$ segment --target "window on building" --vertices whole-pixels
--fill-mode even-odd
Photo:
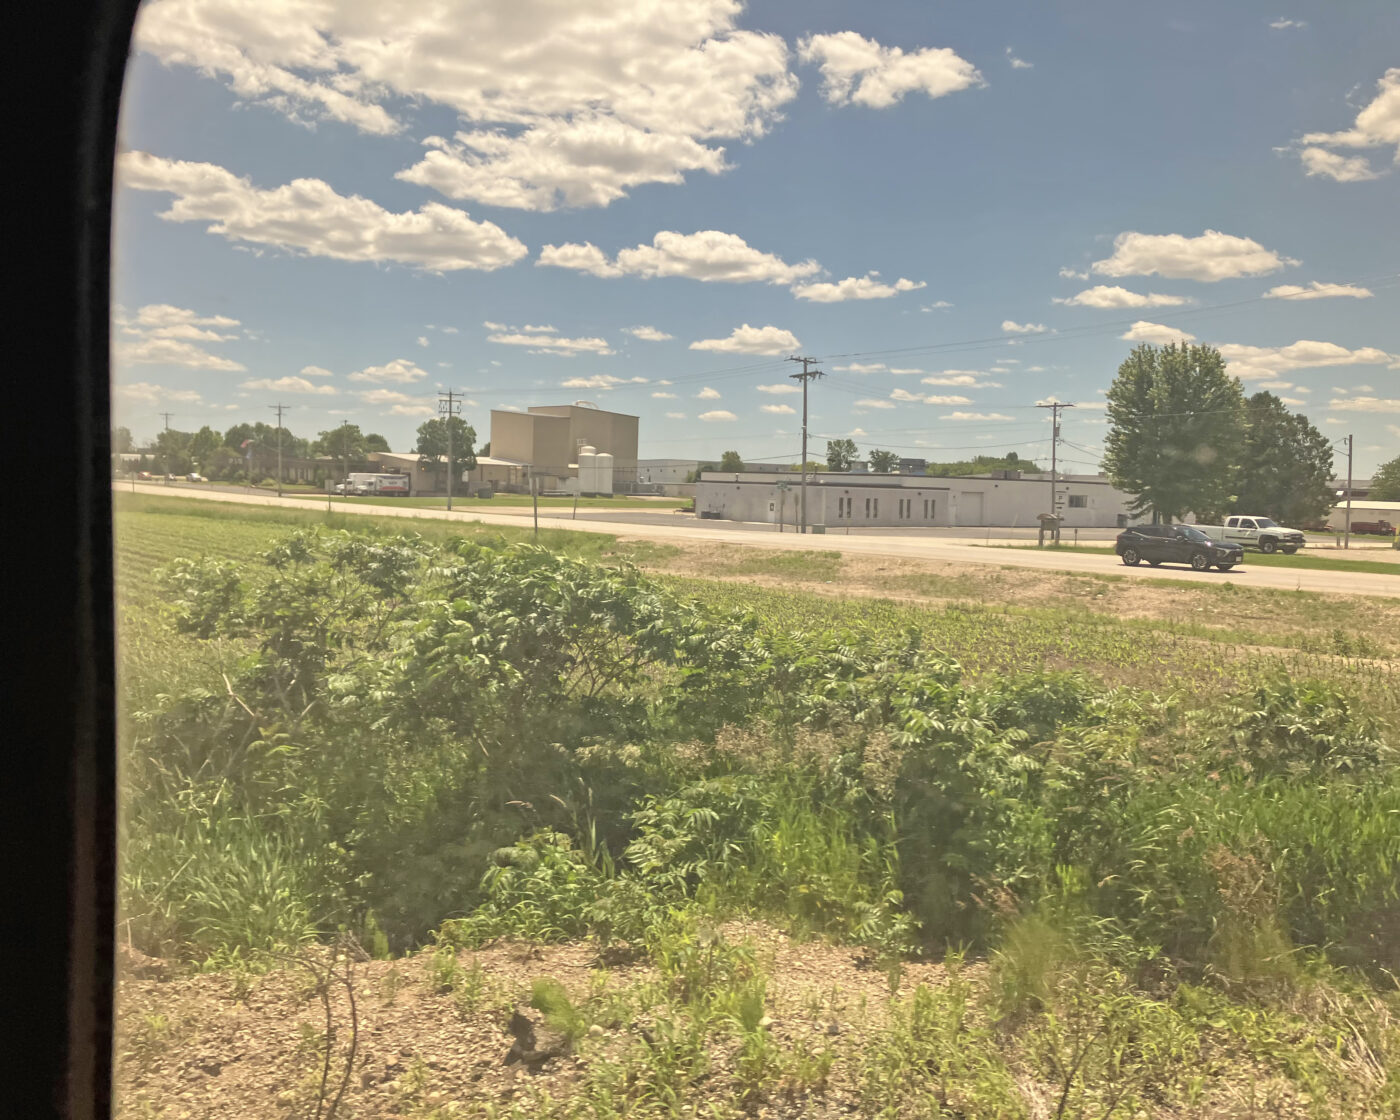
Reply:
[[[873,501],[873,516],[878,518],[879,514],[879,499],[875,498]]]
[[[1087,508],[1088,504],[1087,495],[1080,495],[1070,494],[1068,500],[1069,508]]]
[[[865,517],[868,519],[871,515],[871,506],[872,500],[868,497],[867,497],[864,504],[865,510]]]

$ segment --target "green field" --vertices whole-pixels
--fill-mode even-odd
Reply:
[[[1400,577],[1400,557],[1374,560],[1342,558],[1301,552],[1293,555],[1267,554],[1246,551],[1240,570],[1254,566],[1293,569],[1352,571]],[[1110,542],[1101,546],[1062,544],[1044,546],[1055,551],[1099,555],[1112,552],[1113,546]],[[1029,545],[982,545],[981,547],[1005,548],[1034,547]]]
[[[1400,1112],[1400,758],[1400,663],[1389,602],[1210,586],[1161,589],[1110,577],[1048,574],[1033,587],[991,565],[923,570],[813,553],[627,546],[604,534],[490,528],[115,495],[122,701],[121,945],[142,968],[122,980],[118,1116],[155,1117],[174,1099],[193,1115],[325,1115],[344,1070],[343,1116],[577,1118],[858,1116],[864,1118],[1388,1118]]]
[[[600,509],[669,511],[686,507],[692,503],[686,499],[613,497],[580,497],[577,502],[578,509]],[[404,505],[425,508],[446,508],[446,496],[416,497],[394,497],[380,496],[348,497],[334,496],[329,499],[334,503]],[[499,493],[490,499],[453,496],[453,509],[489,509],[503,506],[532,508],[534,501],[529,494]],[[538,497],[538,508],[554,510],[575,508],[575,500],[571,497]],[[318,495],[298,494],[292,496],[316,497],[323,501],[327,500],[326,495],[322,493]]]

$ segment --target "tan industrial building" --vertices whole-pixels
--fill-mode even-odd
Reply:
[[[485,490],[506,492],[528,489],[526,464],[504,460],[491,456],[477,455],[477,465],[453,488],[455,493],[472,494]],[[446,462],[434,466],[422,467],[417,452],[396,453],[386,452],[372,452],[368,457],[376,468],[387,473],[401,473],[410,476],[410,494],[429,494],[446,493]]]
[[[543,489],[570,489],[570,480],[577,478],[579,448],[587,446],[613,457],[612,489],[617,492],[631,492],[637,481],[638,437],[638,416],[607,411],[586,401],[568,405],[534,406],[525,412],[491,410],[491,450],[493,459],[526,465]]]

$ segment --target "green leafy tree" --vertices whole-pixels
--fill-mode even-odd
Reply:
[[[131,453],[134,449],[134,441],[130,429],[124,426],[112,428],[111,437],[111,450],[113,454]]]
[[[741,472],[745,469],[743,461],[740,455],[737,451],[730,450],[723,452],[719,465],[719,470],[727,472]]]
[[[345,478],[349,472],[351,463],[364,459],[368,452],[367,439],[357,425],[346,423],[319,433],[312,447],[313,453],[319,456],[329,456],[335,459],[340,478]]]
[[[155,443],[155,457],[158,470],[163,473],[186,474],[192,469],[190,447],[193,434],[173,429],[165,429],[158,433]]]
[[[222,443],[222,437],[210,427],[206,425],[191,437],[189,445],[189,454],[195,469],[207,475],[215,451],[219,449]]]
[[[1135,513],[1147,511],[1170,522],[1191,511],[1204,518],[1216,517],[1229,503],[1236,473],[1244,416],[1244,402],[1239,380],[1227,374],[1222,356],[1213,347],[1173,343],[1161,348],[1145,344],[1137,347],[1121,365],[1107,396],[1109,429],[1105,442],[1104,470],[1114,485],[1134,496],[1129,508]]]
[[[203,468],[203,472],[212,479],[233,480],[241,477],[244,467],[244,459],[237,450],[224,446],[216,448]]]
[[[925,472],[928,476],[945,477],[960,477],[978,474],[984,474],[999,470],[1018,470],[1028,473],[1039,473],[1044,469],[1033,460],[1022,459],[1014,452],[1008,452],[1005,457],[989,456],[977,456],[969,460],[928,463]]]
[[[476,467],[477,461],[474,448],[476,435],[474,428],[459,416],[450,416],[452,440],[452,463],[447,465],[448,439],[448,418],[439,417],[426,421],[418,428],[416,450],[419,456],[419,467],[433,470],[441,475],[445,466],[452,471],[452,478],[460,481],[463,473]]]
[[[871,450],[868,454],[868,463],[871,471],[877,473],[893,473],[898,470],[900,457],[896,452],[881,450]]]
[[[385,437],[377,433],[366,433],[364,437],[365,449],[367,453],[374,452],[381,452],[386,453],[391,451],[391,446]],[[487,453],[483,449],[483,454]]]
[[[1329,482],[1333,467],[1333,449],[1330,440],[1303,416],[1289,411],[1280,398],[1262,390],[1250,397],[1240,448],[1240,462],[1233,509],[1240,514],[1262,514],[1292,526],[1323,518],[1335,502]]]
[[[480,449],[479,454],[484,457],[490,456],[491,450],[491,441],[487,441]]]
[[[1400,501],[1400,455],[1379,466],[1374,474],[1369,496],[1377,501]]]
[[[828,469],[833,472],[845,472],[849,471],[858,454],[858,450],[853,440],[849,439],[828,440],[826,454],[826,464]]]

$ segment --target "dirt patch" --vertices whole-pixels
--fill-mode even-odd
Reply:
[[[442,988],[431,950],[397,960],[354,963],[355,1049],[340,1117],[444,1117],[489,1103],[504,1106],[542,1092],[558,1099],[573,1093],[589,1063],[620,1062],[629,1049],[653,1046],[655,970],[643,962],[601,961],[597,945],[579,943],[543,946],[503,943],[456,955],[459,976],[453,988]],[[252,978],[228,973],[189,974],[170,963],[123,951],[119,976],[116,1086],[119,1117],[220,1118],[276,1117],[280,1120],[313,1115],[325,1062],[326,1014],[307,971],[290,965]],[[748,945],[768,982],[765,1031],[785,1051],[824,1049],[850,1058],[889,1020],[891,1000],[945,980],[942,964],[914,963],[892,975],[873,967],[856,949],[798,942],[762,923],[738,922],[721,927],[727,940]],[[576,1040],[565,1043],[529,1005],[531,984],[546,977],[558,983],[589,1023]],[[329,1085],[339,1085],[349,1048],[351,1012],[348,994],[342,987],[331,994],[333,1049]],[[839,1115],[855,1086],[841,1087],[838,1075],[816,1101],[768,1115]],[[728,1082],[738,1043],[712,1052],[707,1076]],[[531,1026],[531,1041],[523,1056],[512,1027]]]

